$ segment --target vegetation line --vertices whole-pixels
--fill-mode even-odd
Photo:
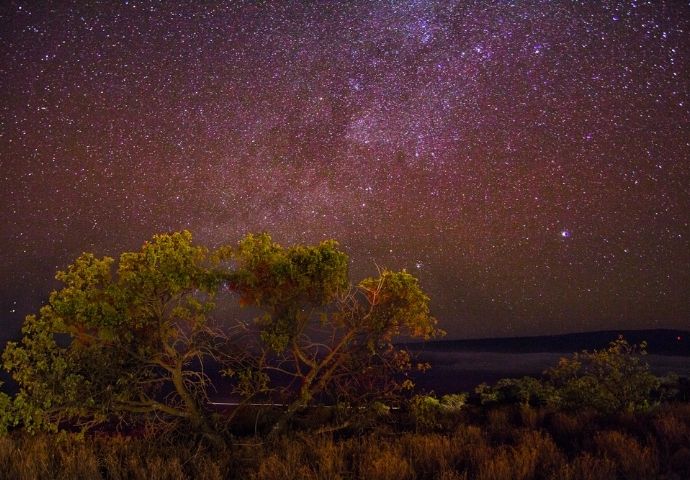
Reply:
[[[224,245],[212,251],[194,243],[187,231],[155,236],[138,251],[122,253],[118,261],[85,253],[57,277],[63,287],[51,293],[38,314],[26,317],[20,341],[9,343],[2,357],[3,365],[20,388],[14,396],[0,391],[0,478],[223,478],[510,479],[690,478],[690,389],[688,380],[677,376],[657,377],[648,369],[646,343],[630,344],[620,336],[603,349],[580,352],[563,358],[539,377],[506,378],[493,385],[481,384],[473,391],[439,396],[416,389],[410,373],[432,367],[416,361],[413,353],[392,340],[426,340],[444,335],[429,311],[429,300],[416,278],[405,271],[379,270],[378,275],[350,284],[347,256],[332,239],[313,246],[282,247],[265,234],[247,236],[235,245]],[[220,301],[235,301],[257,313],[251,324],[216,314],[215,305]],[[207,371],[220,371],[229,386],[221,392]],[[208,391],[240,401],[211,401]]]

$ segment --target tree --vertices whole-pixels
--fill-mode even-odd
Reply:
[[[55,277],[64,285],[52,293],[38,315],[28,315],[24,323],[21,342],[10,342],[3,355],[4,366],[20,387],[10,406],[1,397],[2,425],[21,424],[27,431],[57,431],[63,424],[85,430],[109,421],[152,420],[158,428],[174,428],[183,424],[213,440],[219,440],[206,393],[213,386],[206,372],[211,363],[234,380],[231,387],[248,403],[259,394],[279,390],[289,405],[274,431],[280,431],[294,414],[317,399],[363,403],[375,397],[378,401],[412,383],[404,377],[412,365],[409,354],[392,343],[399,336],[424,339],[440,334],[428,307],[429,300],[410,273],[382,270],[377,278],[367,278],[354,287],[348,281],[348,258],[331,239],[315,246],[280,247],[267,235],[249,235],[236,246],[225,246],[212,253],[192,243],[192,236],[188,231],[155,236],[138,251],[121,253],[119,261],[86,253]],[[221,328],[213,325],[211,316],[216,296],[223,286],[239,296],[240,304],[262,310],[254,325],[246,325],[234,318],[226,319]],[[280,384],[280,375],[293,379],[289,385]]]
[[[20,343],[10,342],[3,355],[4,365],[21,388],[14,401],[17,417],[27,430],[57,430],[63,421],[86,429],[114,418],[122,420],[134,416],[155,416],[168,425],[182,419],[204,433],[211,434],[206,412],[201,402],[210,383],[201,366],[208,357],[220,360],[228,354],[227,335],[210,327],[206,319],[222,276],[211,266],[206,248],[193,245],[191,233],[185,232],[157,235],[137,252],[122,253],[116,269],[114,259],[85,253],[64,271],[55,275],[64,287],[51,293],[48,302],[37,315],[27,316],[22,331],[23,337]]]
[[[382,270],[378,277],[366,278],[353,287],[348,283],[348,258],[334,241],[326,241],[316,246],[296,246],[285,248],[273,242],[267,234],[247,236],[237,247],[226,247],[221,256],[234,262],[235,267],[228,279],[228,289],[239,294],[241,305],[257,307],[263,313],[255,319],[259,329],[256,370],[292,379],[281,391],[288,404],[285,413],[275,426],[274,432],[281,432],[294,414],[319,398],[361,404],[376,396],[379,401],[393,392],[413,384],[403,376],[413,367],[408,352],[393,345],[397,337],[428,339],[442,333],[429,313],[429,299],[419,286],[417,279],[405,271],[397,272]]]

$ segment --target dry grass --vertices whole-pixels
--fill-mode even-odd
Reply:
[[[616,470],[615,463],[606,458],[596,457],[589,453],[585,452],[575,458],[572,462],[562,465],[560,471],[552,477],[555,480],[611,480],[616,478],[615,474]]]
[[[630,436],[618,431],[606,431],[597,433],[595,440],[598,450],[602,457],[613,460],[618,468],[617,468],[622,477],[630,480],[655,478],[658,468],[656,464],[657,456],[652,446],[642,446],[635,439]]]
[[[544,432],[527,430],[520,433],[520,438],[514,446],[500,445],[494,448],[488,447],[477,467],[475,473],[477,479],[511,479],[520,480],[550,478],[560,469],[565,461],[565,457],[558,449],[550,436]]]
[[[223,448],[205,448],[192,445],[163,443],[155,439],[101,436],[80,441],[74,437],[45,435],[33,437],[17,434],[0,439],[0,478],[24,480],[45,479],[166,479],[343,480],[347,479],[398,480],[433,479],[446,480],[491,479],[532,480],[568,480],[690,478],[690,407],[677,405],[650,415],[633,418],[598,418],[580,414],[529,411],[525,408],[494,410],[460,424],[452,431],[424,434],[407,432],[379,431],[357,436],[334,437],[329,435],[295,434],[267,445],[251,437]]]
[[[357,456],[356,466],[357,465],[358,478],[369,478],[373,480],[411,480],[415,478],[415,473],[410,463],[404,454],[400,444],[396,443],[388,443],[382,442],[380,438],[373,437],[364,442],[363,449]]]

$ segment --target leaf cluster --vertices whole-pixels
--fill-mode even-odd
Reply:
[[[211,310],[217,280],[206,264],[207,250],[192,244],[191,233],[185,232],[157,235],[137,252],[122,253],[117,265],[111,257],[98,258],[90,253],[83,254],[65,270],[57,273],[56,278],[64,286],[50,294],[48,302],[37,315],[28,315],[23,326],[21,342],[9,342],[3,356],[4,366],[21,388],[14,402],[17,421],[27,429],[55,430],[64,422],[88,427],[104,422],[114,415],[122,419],[128,413],[163,410],[183,416],[188,415],[179,392],[162,401],[159,393],[172,383],[175,371],[204,353],[194,342],[205,330],[207,313]]]
[[[412,386],[405,374],[415,367],[408,353],[395,347],[392,340],[400,336],[425,339],[441,334],[429,312],[429,299],[411,274],[386,270],[353,286],[349,283],[348,258],[333,239],[311,246],[298,245],[284,247],[274,242],[268,234],[248,235],[236,245],[224,245],[212,252],[193,243],[190,231],[156,235],[137,251],[122,253],[117,260],[85,253],[56,277],[63,287],[51,293],[38,314],[26,317],[20,342],[10,342],[3,355],[3,365],[20,387],[17,395],[8,402],[5,425],[20,425],[28,431],[57,430],[64,425],[85,430],[107,422],[131,423],[142,419],[172,428],[182,423],[212,436],[215,429],[207,391],[216,387],[206,372],[210,365],[224,373],[243,402],[235,413],[257,396],[289,402],[281,425],[299,410],[318,399],[354,406]],[[236,297],[241,306],[250,306],[260,312],[250,326],[234,318],[213,318],[217,294],[226,292]]]

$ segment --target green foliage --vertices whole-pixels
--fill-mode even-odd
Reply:
[[[85,253],[56,277],[63,285],[51,295],[38,314],[26,317],[21,342],[10,342],[3,355],[4,366],[19,386],[19,392],[8,407],[5,425],[19,424],[29,431],[57,431],[64,425],[86,429],[110,421],[149,420],[164,424],[168,430],[183,422],[207,435],[213,434],[206,394],[211,379],[204,373],[204,362],[211,360],[233,383],[233,389],[247,401],[255,396],[275,393],[272,375],[292,375],[295,381],[279,393],[291,402],[285,417],[326,394],[334,402],[358,405],[373,398],[384,401],[386,393],[412,385],[409,380],[398,382],[396,376],[414,368],[408,353],[394,347],[392,340],[399,336],[426,339],[440,333],[428,307],[429,300],[410,273],[383,270],[378,277],[365,279],[355,288],[348,281],[348,258],[332,239],[313,246],[297,245],[285,248],[273,242],[268,234],[248,235],[235,246],[223,246],[212,253],[193,243],[191,234],[187,231],[153,236],[139,251],[122,253],[118,260]],[[250,305],[262,311],[253,326],[227,321],[223,331],[208,324],[217,292],[224,286],[239,296],[240,305]]]
[[[683,397],[681,383],[683,380],[688,381],[675,373],[671,372],[658,378],[659,383],[657,391],[658,393],[657,397],[660,402],[681,401],[688,401],[687,396]]]
[[[296,335],[302,331],[306,320],[303,309],[315,306],[323,306],[333,301],[337,294],[346,289],[348,284],[348,256],[338,249],[337,241],[329,240],[312,247],[299,245],[285,248],[273,242],[268,234],[253,235],[249,234],[234,249],[226,248],[226,256],[234,260],[236,267],[229,275],[230,288],[239,294],[241,305],[252,305],[266,310],[264,314],[256,320],[261,329],[261,338],[274,352],[282,352]]]
[[[535,406],[544,405],[553,401],[555,393],[554,387],[550,384],[528,376],[520,378],[507,378],[499,380],[493,387],[483,383],[476,387],[475,392],[479,397],[481,404],[502,403],[521,403]]]
[[[436,321],[429,313],[428,298],[421,289],[416,278],[406,272],[381,271],[379,276],[362,280],[355,288],[348,281],[348,257],[332,239],[313,246],[298,245],[285,247],[273,242],[269,235],[247,235],[236,247],[228,246],[220,248],[216,255],[220,261],[230,261],[232,268],[227,278],[229,289],[239,295],[241,305],[252,306],[262,311],[254,320],[259,336],[248,340],[259,353],[254,369],[295,379],[290,387],[280,391],[281,398],[288,399],[290,405],[278,429],[296,412],[315,400],[328,398],[330,402],[363,405],[371,401],[386,401],[389,394],[411,386],[411,381],[397,378],[414,367],[408,354],[393,346],[393,338],[400,337],[427,339],[442,333],[436,327]]]
[[[468,394],[464,393],[460,393],[456,394],[451,394],[443,395],[440,400],[441,405],[446,413],[457,413],[463,410],[467,403],[468,398]]]
[[[464,409],[468,396],[464,393],[460,394],[444,395],[439,399],[433,395],[415,395],[409,402],[409,410],[417,430],[428,431],[435,430],[453,423],[458,414]]]
[[[409,409],[417,429],[426,430],[431,430],[440,427],[440,421],[441,403],[438,398],[432,395],[416,395],[410,400]]]
[[[248,368],[238,371],[236,374],[238,380],[236,388],[236,392],[246,398],[250,398],[258,394],[268,392],[269,388],[270,378],[265,372]]]
[[[24,335],[21,345],[9,341],[3,356],[4,366],[12,375],[21,388],[13,403],[14,413],[25,429],[31,432],[41,430],[56,431],[59,421],[86,414],[89,405],[94,404],[94,387],[83,372],[85,367],[79,360],[84,356],[82,349],[72,351],[58,345],[57,336],[66,332],[65,324],[52,308],[47,306],[42,308],[39,316],[28,315],[22,330]]]
[[[548,405],[556,408],[571,409],[590,408],[603,413],[611,413],[619,411],[644,411],[652,406],[654,396],[662,385],[659,379],[650,372],[648,364],[643,360],[646,353],[646,344],[630,345],[620,336],[604,350],[576,353],[570,358],[561,358],[558,364],[544,372],[545,378],[541,380],[530,377],[501,379],[493,386],[482,384],[475,389],[481,404],[500,403],[520,403],[533,406]],[[661,397],[674,395],[669,386],[669,392],[661,391]]]
[[[572,358],[562,358],[557,366],[546,371],[545,374],[548,381],[556,390],[555,405],[565,408],[576,408],[589,407],[605,413],[620,411],[636,411],[648,409],[651,405],[652,392],[660,386],[659,379],[650,372],[649,365],[642,359],[646,353],[646,344],[630,345],[620,336],[604,350],[590,352],[586,351],[574,354]]]
[[[476,387],[475,388],[475,394],[479,397],[479,402],[483,405],[499,402],[500,398],[497,390],[491,386],[484,382],[483,382]]]
[[[338,292],[347,287],[347,255],[338,250],[338,243],[330,239],[312,247],[298,245],[286,248],[274,243],[269,235],[264,233],[259,235],[248,234],[229,255],[236,263],[236,270],[230,275],[234,290],[240,294],[243,303],[271,307],[278,310],[285,305],[295,303],[322,305],[331,301]]]
[[[16,417],[14,409],[13,399],[4,392],[0,392],[0,437],[6,435],[11,427],[14,426]]]
[[[427,340],[442,333],[436,327],[436,320],[429,315],[429,297],[422,291],[416,278],[404,270],[399,272],[383,270],[377,278],[370,277],[361,281],[358,286],[365,295],[369,303],[373,307],[366,319],[368,331],[386,341],[390,341],[396,336],[400,335]]]
[[[191,233],[185,232],[157,235],[143,245],[140,251],[123,253],[114,272],[115,262],[110,257],[98,258],[87,252],[55,277],[64,287],[51,293],[47,305],[41,308],[38,316],[29,315],[24,322],[22,342],[10,342],[3,355],[4,366],[21,388],[13,404],[19,421],[29,431],[45,430],[54,431],[65,421],[87,428],[103,422],[113,415],[119,418],[132,414],[163,414],[197,420],[200,414],[194,397],[204,391],[206,377],[191,375],[187,369],[194,360],[212,354],[209,330],[204,327],[220,277],[207,265],[205,248],[192,245]],[[161,394],[165,388],[173,388],[174,395]]]

